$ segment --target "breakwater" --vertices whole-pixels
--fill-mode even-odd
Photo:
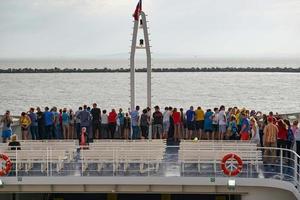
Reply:
[[[191,68],[152,68],[152,72],[267,72],[290,73],[300,73],[300,68],[287,68],[289,67],[282,68],[278,67],[274,68],[270,67],[263,68],[243,67],[239,68],[233,67],[215,67],[203,68],[193,67]],[[130,72],[130,68],[92,68],[88,69],[74,68],[60,68],[54,67],[56,68],[39,69],[41,68],[14,68],[0,69],[0,73],[126,73]],[[148,70],[145,68],[139,68],[134,70],[137,72],[145,72]]]

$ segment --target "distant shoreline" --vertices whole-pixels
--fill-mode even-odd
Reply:
[[[298,68],[278,68],[280,67],[272,68],[269,67],[265,68],[255,68],[251,67],[245,68],[240,68],[228,67],[222,68],[218,67],[202,68],[193,67],[191,68],[154,68],[153,67],[152,72],[257,72],[292,73],[300,73],[300,67]],[[130,68],[118,68],[114,69],[110,68],[94,68],[90,69],[70,68],[49,68],[45,69],[29,68],[21,68],[17,69],[11,68],[7,68],[9,69],[0,69],[0,73],[126,73],[130,72]],[[135,69],[136,72],[147,72],[147,68],[138,68],[140,69]]]

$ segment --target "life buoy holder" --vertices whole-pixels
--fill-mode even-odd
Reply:
[[[5,162],[5,166],[4,168],[0,168],[0,176],[4,176],[8,174],[9,174],[10,171],[12,167],[12,163],[10,159],[7,155],[3,154],[0,154],[0,160],[4,160]]]
[[[228,153],[230,154],[225,155],[222,160],[221,163],[221,168],[224,174],[225,174],[229,176],[234,176],[238,175],[241,171],[243,167],[243,163],[241,158],[237,155],[233,153]],[[230,164],[228,165],[226,165],[226,163],[229,159],[230,160]]]

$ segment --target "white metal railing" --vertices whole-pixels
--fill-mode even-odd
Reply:
[[[118,148],[83,150],[78,147],[62,149],[55,149],[55,146],[47,146],[43,149],[28,150],[24,149],[20,150],[13,150],[5,149],[2,144],[0,152],[9,156],[13,164],[13,168],[8,176],[11,177],[18,176],[42,176],[46,177],[61,176],[158,176],[162,177],[171,176],[194,177],[225,177],[220,165],[223,155],[230,153],[234,153],[240,156],[244,162],[242,171],[236,176],[240,178],[255,178],[276,179],[293,183],[300,192],[300,156],[290,149],[258,147],[256,150],[246,150],[240,151],[224,149],[214,149],[207,151],[198,150],[200,151],[182,149],[178,146],[169,146],[161,148],[152,148],[132,147],[128,149]],[[273,154],[267,155],[269,150]]]

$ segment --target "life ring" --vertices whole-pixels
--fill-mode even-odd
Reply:
[[[12,163],[10,159],[7,155],[3,154],[0,154],[0,160],[4,160],[6,163],[4,168],[0,168],[0,176],[3,176],[9,174],[10,171],[12,167]]]
[[[233,153],[228,153],[230,154],[225,155],[222,160],[221,163],[221,168],[224,174],[228,175],[229,176],[234,176],[238,175],[241,171],[243,167],[243,163],[241,158],[237,155]],[[230,158],[231,162],[229,166],[226,166],[226,163]],[[233,160],[236,160],[237,164],[237,165],[233,163]],[[232,168],[235,168],[233,171]],[[232,169],[229,169],[230,168]]]

